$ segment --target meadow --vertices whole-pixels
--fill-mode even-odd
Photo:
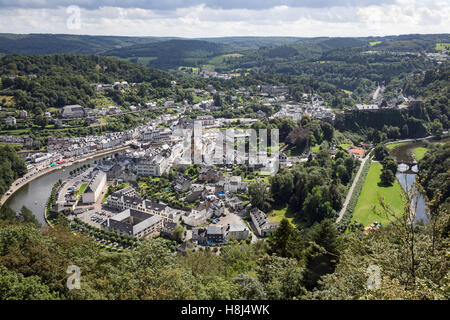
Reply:
[[[382,166],[380,162],[372,162],[362,190],[354,211],[353,217],[351,221],[356,221],[364,225],[365,227],[377,221],[384,225],[389,224],[391,218],[382,213],[380,199],[383,199],[391,208],[397,216],[402,214],[404,208],[403,195],[403,190],[397,178],[392,186],[386,187],[379,185]]]

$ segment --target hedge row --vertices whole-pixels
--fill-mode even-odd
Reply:
[[[344,232],[349,224],[353,216],[353,213],[357,203],[365,181],[370,168],[371,163],[371,159],[368,159],[364,165],[361,172],[359,179],[355,186],[354,190],[342,219],[337,225],[337,227],[340,231]]]

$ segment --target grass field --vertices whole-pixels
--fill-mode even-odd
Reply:
[[[353,145],[348,143],[345,143],[338,145],[345,150],[347,150],[347,148],[352,146]]]
[[[157,57],[151,56],[149,57],[138,57],[137,59],[137,63],[143,65],[147,65],[149,62],[157,59]],[[126,58],[126,60],[130,61],[132,61],[130,60],[134,58]]]
[[[436,43],[435,49],[440,51],[443,50],[448,50],[446,51],[450,50],[450,43]]]
[[[396,147],[407,144],[412,143],[410,142],[398,142],[400,143],[395,143],[387,145],[386,146],[387,149],[390,150],[391,150]]]
[[[286,219],[293,224],[294,224],[294,219],[295,217],[293,213],[289,211],[288,213],[288,208],[286,205],[286,207],[279,209],[275,209],[268,213],[268,217],[271,222],[280,222],[284,217],[288,218]]]
[[[82,194],[86,188],[87,187],[87,183],[83,183],[85,184],[82,184],[78,191],[77,190],[76,196],[78,196]]]
[[[382,43],[382,41],[374,41],[369,43],[370,46],[374,46],[378,44]]]
[[[269,177],[265,175],[259,175],[259,172],[255,172],[256,175],[254,179],[244,178],[243,181],[246,182],[250,183],[255,181],[258,180],[263,180],[268,186],[269,182]]]
[[[113,100],[100,94],[98,94],[96,98],[92,98],[90,101],[94,104],[96,109],[98,109],[112,105],[114,105],[115,104]]]
[[[234,57],[236,58],[244,56],[242,55],[244,54],[237,53],[233,53],[231,54],[227,54],[216,56],[210,59],[208,62],[213,65],[218,65],[223,63],[226,58]]]
[[[0,101],[3,102],[4,100],[4,107],[7,107],[14,106],[15,102],[14,104],[14,97],[12,96],[0,95]]]
[[[420,161],[424,156],[428,149],[424,147],[418,147],[413,150],[414,158],[416,161]]]
[[[381,211],[380,198],[384,199],[385,203],[389,205],[396,215],[401,215],[404,209],[403,198],[403,190],[400,184],[396,179],[392,187],[382,187],[377,184],[380,182],[380,174],[383,166],[378,162],[372,162],[362,190],[354,211],[353,217],[351,221],[357,221],[367,227],[375,221],[377,221],[384,225],[389,224],[389,219]],[[374,207],[376,210],[380,215],[374,212]]]
[[[318,145],[317,143],[316,145],[310,148],[311,152],[316,153],[319,151],[320,147],[319,143]]]

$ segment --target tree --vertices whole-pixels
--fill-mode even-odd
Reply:
[[[347,168],[343,165],[338,165],[336,168],[336,173],[338,178],[339,176],[340,181],[345,185],[349,182],[350,178]]]
[[[346,157],[344,161],[344,164],[347,170],[347,173],[351,176],[353,170],[355,166],[355,162],[352,157]]]
[[[286,138],[286,142],[296,147],[300,152],[304,151],[307,146],[309,145],[310,137],[310,131],[301,127],[298,127],[291,131]]]
[[[264,288],[261,282],[257,278],[239,273],[238,277],[232,278],[232,282],[237,285],[238,291],[239,299],[258,300],[268,299],[267,298]]]
[[[35,117],[35,123],[43,128],[45,128],[47,126],[48,122],[48,118],[43,115],[39,115]]]
[[[395,176],[393,172],[389,169],[385,169],[387,168],[383,169],[380,175],[380,181],[381,185],[386,186],[392,186],[395,180]]]
[[[260,180],[258,180],[249,184],[248,188],[248,192],[252,206],[260,209],[264,211],[267,211],[270,206],[271,205],[267,202],[270,200],[270,196],[266,185],[264,181]]]
[[[6,205],[4,205],[0,207],[0,219],[13,222],[18,219],[17,218],[16,212]]]
[[[33,212],[24,205],[21,209],[18,215],[19,218],[22,222],[27,223],[31,223],[34,225],[39,228],[41,227],[41,224],[37,219]]]
[[[302,243],[298,234],[298,232],[286,218],[283,218],[280,224],[276,230],[268,240],[268,246],[269,244],[268,253],[271,254],[275,254],[281,257],[300,258],[302,249]]]
[[[22,274],[11,271],[0,264],[0,300],[52,300],[57,298],[56,294],[51,294],[48,287],[40,281],[40,278],[36,276],[24,277]]]
[[[332,273],[339,259],[338,240],[338,233],[332,221],[327,219],[315,225],[310,232],[309,238],[310,240],[310,245],[306,252],[306,268],[304,276],[304,284],[307,289],[311,290],[316,286],[319,279],[326,274]]]
[[[383,161],[385,157],[387,157],[389,154],[388,149],[384,146],[380,144],[376,148],[375,146],[374,152],[374,156],[375,160],[379,161]]]
[[[393,173],[397,172],[397,168],[398,166],[396,162],[396,161],[391,158],[387,157],[388,158],[385,158],[382,165],[383,165],[383,169],[387,169],[391,171]]]
[[[183,241],[184,235],[184,229],[181,225],[177,225],[174,229],[173,234],[173,239],[179,243],[181,243]]]
[[[216,106],[222,106],[222,99],[220,95],[219,94],[215,94],[217,95],[214,95],[213,99],[215,107]]]
[[[323,132],[323,136],[324,140],[326,140],[330,142],[332,142],[334,134],[334,129],[332,125],[327,122],[321,122],[321,127]]]
[[[329,201],[325,201],[323,194],[321,190],[318,186],[315,186],[308,195],[305,200],[302,208],[302,212],[311,223],[316,222],[322,221],[324,219],[333,217],[333,210]]]
[[[282,300],[298,298],[306,292],[302,284],[303,280],[303,269],[296,259],[281,257],[275,255],[273,256],[265,255],[260,259],[258,268],[257,269],[258,278],[264,287],[268,299]]]
[[[290,171],[285,170],[281,172],[270,178],[270,186],[271,194],[276,204],[282,205],[286,204],[293,192],[294,186],[294,181],[293,183],[294,177]]]
[[[431,131],[433,135],[437,135],[438,136],[442,135],[443,129],[442,123],[437,119],[435,119],[431,124]]]

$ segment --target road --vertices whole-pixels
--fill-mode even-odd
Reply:
[[[409,139],[405,139],[388,142],[384,144],[386,146],[392,144],[407,142],[414,142],[426,140],[432,139],[436,137],[435,135],[431,135],[426,137],[413,139],[414,138]],[[442,132],[445,134],[448,132]]]
[[[22,177],[13,182],[8,190],[11,191],[10,194],[5,194],[1,197],[0,202],[0,206],[4,204],[7,200],[10,197],[18,190],[31,181],[49,173],[53,172],[55,170],[59,170],[77,163],[83,162],[92,158],[104,155],[123,150],[129,148],[129,146],[123,146],[113,149],[104,150],[78,158],[72,158],[66,159],[66,162],[64,164],[56,166],[43,168],[39,169],[41,167],[39,166],[35,168]]]
[[[342,208],[337,219],[336,218],[336,223],[339,223],[342,219],[349,203],[354,191],[354,189],[360,177],[360,175],[364,166],[366,161],[368,160],[370,156],[370,151],[366,157],[362,159],[360,167],[354,179],[351,187],[348,193]]]

